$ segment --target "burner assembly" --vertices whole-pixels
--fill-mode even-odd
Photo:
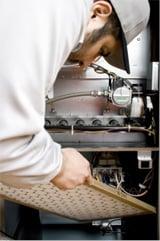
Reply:
[[[92,69],[92,78],[88,75],[83,76],[82,74],[77,76],[77,66],[70,69],[68,66],[63,69],[59,76],[55,90],[56,97],[46,100],[47,105],[47,109],[45,121],[45,127],[51,134],[55,140],[66,146],[67,142],[73,146],[78,143],[83,146],[86,139],[90,148],[93,142],[105,146],[109,144],[116,146],[115,133],[119,135],[117,139],[118,143],[122,143],[125,145],[136,145],[145,146],[147,141],[153,142],[155,136],[154,115],[152,99],[152,94],[145,91],[145,84],[143,79],[133,79],[123,78],[101,66],[95,63],[90,65],[90,72]],[[77,81],[78,87],[82,90],[63,94],[57,94],[56,91],[60,92],[64,92],[62,81],[68,83],[67,90],[71,85],[71,90]],[[99,135],[103,136],[102,141]],[[62,77],[67,75],[67,78]],[[88,131],[92,133],[85,133]],[[89,89],[94,87],[94,89]]]

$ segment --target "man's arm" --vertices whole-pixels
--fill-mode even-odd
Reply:
[[[61,149],[61,146],[53,141],[49,134],[43,129],[43,130],[36,134],[32,137],[26,137],[16,138],[13,140],[7,140],[3,142],[0,146],[1,159],[0,166],[0,181],[8,185],[12,186],[25,188],[37,184],[46,184],[51,181],[58,187],[64,189],[72,188],[85,182],[89,178],[90,174],[89,164],[87,160],[78,152],[74,149],[71,148]],[[3,153],[7,145],[7,152]]]

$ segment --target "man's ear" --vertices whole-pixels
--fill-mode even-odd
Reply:
[[[91,11],[91,18],[100,18],[100,20],[106,20],[112,12],[112,7],[110,3],[106,1],[102,0],[98,0],[100,1],[96,1],[93,5]]]
[[[95,2],[94,2],[92,6],[92,8],[90,14],[90,18],[88,24],[86,33],[90,33],[96,29],[99,29],[103,27],[106,22],[108,17],[112,14],[112,7],[110,3],[104,0],[99,0]]]

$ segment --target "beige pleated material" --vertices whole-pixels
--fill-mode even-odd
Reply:
[[[36,185],[29,189],[23,189],[15,188],[0,184],[0,194],[2,198],[31,207],[37,209],[48,211],[55,214],[65,217],[77,220],[96,220],[109,218],[120,217],[135,215],[140,215],[152,213],[153,214],[157,212],[154,207],[148,204],[130,196],[125,194],[120,191],[105,184],[103,184],[93,179],[92,178],[90,185],[82,185],[72,190],[63,191],[59,189],[52,184],[42,185]]]

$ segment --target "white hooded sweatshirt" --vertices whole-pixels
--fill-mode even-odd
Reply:
[[[47,183],[58,174],[61,168],[62,161],[61,146],[53,141],[44,128],[45,104],[45,98],[49,90],[53,87],[57,74],[71,52],[84,37],[84,33],[88,22],[90,9],[93,0],[0,0],[0,113],[0,181],[9,185],[16,186],[24,186],[28,184],[42,184]]]

